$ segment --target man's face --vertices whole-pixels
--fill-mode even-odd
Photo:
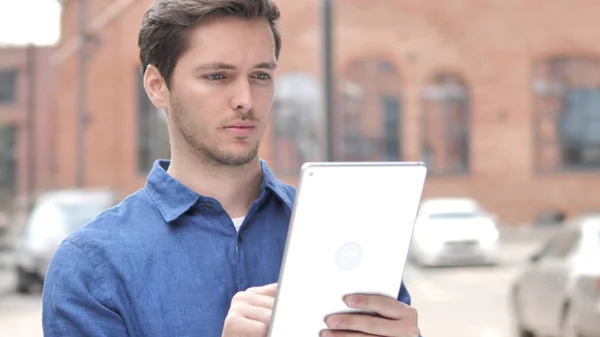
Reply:
[[[274,74],[276,66],[275,45],[273,34],[266,20],[251,20],[232,17],[211,17],[206,19],[193,31],[189,35],[189,48],[179,59],[172,75],[168,107],[169,120],[172,124],[171,131],[178,131],[186,143],[201,156],[219,165],[232,166],[244,165],[257,157],[259,145],[269,117],[274,95]]]

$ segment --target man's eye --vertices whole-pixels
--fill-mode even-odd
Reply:
[[[261,80],[267,80],[271,78],[269,74],[264,73],[260,73],[256,75],[257,78]]]
[[[205,77],[209,79],[210,80],[220,80],[224,78],[224,75],[222,74],[211,74],[213,75],[209,75]]]

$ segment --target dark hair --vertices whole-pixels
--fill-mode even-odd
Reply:
[[[280,16],[280,12],[273,0],[158,0],[145,12],[139,33],[138,44],[140,51],[140,58],[143,74],[149,65],[156,66],[170,88],[172,74],[179,58],[188,47],[188,36],[190,31],[204,18],[212,14],[239,17],[250,19],[259,18],[265,18],[269,23],[274,36],[275,44],[275,57],[279,57],[281,46],[281,38],[277,22]]]

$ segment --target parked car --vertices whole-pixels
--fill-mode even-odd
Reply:
[[[61,190],[49,192],[39,197],[33,207],[24,228],[16,238],[15,246],[15,265],[17,276],[17,291],[24,293],[29,292],[33,286],[42,284],[51,258],[61,242],[70,234],[86,224],[102,212],[117,202],[116,195],[111,190],[89,189],[77,189],[73,190]]]
[[[493,265],[499,262],[499,232],[497,226],[496,216],[485,211],[481,205],[474,200],[466,198],[437,198],[423,201],[420,207],[411,244],[410,258],[417,264],[423,266],[450,266],[476,264],[487,265]]]
[[[517,336],[522,337],[543,336],[566,337],[600,337],[600,285],[600,215],[589,214],[570,220],[530,258],[513,283],[510,294],[513,320]]]

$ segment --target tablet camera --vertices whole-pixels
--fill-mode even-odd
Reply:
[[[335,257],[335,263],[338,268],[343,271],[349,271],[357,268],[362,260],[363,254],[361,245],[357,242],[347,242],[340,247],[336,252]]]

